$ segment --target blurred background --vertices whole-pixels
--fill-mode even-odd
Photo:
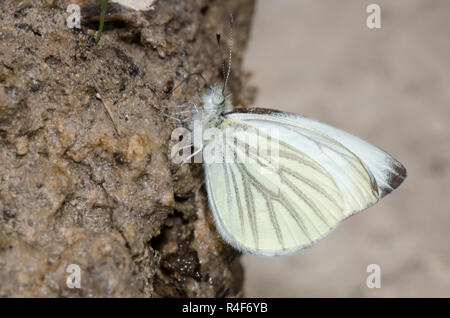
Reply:
[[[245,60],[245,68],[252,73],[251,84],[259,89],[254,106],[272,108],[294,112],[322,121],[357,135],[390,153],[407,167],[408,177],[400,188],[373,207],[344,221],[333,233],[313,247],[288,256],[266,258],[244,255],[246,297],[450,297],[450,39],[450,2],[446,0],[384,0],[380,1],[344,0],[258,0],[249,48]],[[365,285],[368,274],[365,270],[369,264],[378,264],[381,268],[381,289],[370,289]],[[372,2],[381,6],[381,29],[368,29],[366,8]]]

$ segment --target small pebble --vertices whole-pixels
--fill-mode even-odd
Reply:
[[[10,209],[5,209],[4,211],[4,215],[7,217],[12,218],[16,216],[16,212],[14,210]]]
[[[27,136],[22,136],[17,139],[15,146],[16,153],[21,156],[25,155],[28,151],[29,143]]]

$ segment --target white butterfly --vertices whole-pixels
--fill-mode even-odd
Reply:
[[[184,162],[203,150],[203,159],[211,149],[220,150],[222,159],[214,162],[203,160],[209,205],[212,211],[218,231],[227,242],[238,250],[260,255],[269,256],[287,254],[310,246],[326,236],[345,218],[369,207],[399,186],[406,177],[406,171],[402,164],[385,152],[353,135],[328,125],[296,114],[261,108],[234,109],[228,96],[224,95],[224,86],[213,85],[203,97],[203,108],[196,107],[189,126],[193,131],[195,122],[200,123],[202,130],[215,129],[221,132],[231,131],[226,138],[203,139],[203,145]],[[276,169],[270,169],[269,173],[261,168],[269,166],[276,161]],[[233,153],[232,160],[227,160],[224,153]],[[258,156],[262,147],[266,156]],[[276,137],[266,131],[277,131]],[[228,79],[229,70],[225,80],[225,86]],[[268,150],[275,146],[277,151]],[[253,160],[245,160],[246,156]],[[258,141],[256,145],[251,140]]]

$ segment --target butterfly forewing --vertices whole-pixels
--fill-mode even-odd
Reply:
[[[406,177],[407,173],[403,165],[387,153],[375,146],[347,132],[321,122],[292,113],[282,112],[275,110],[259,108],[238,109],[233,112],[227,114],[228,119],[236,118],[246,121],[261,121],[276,122],[283,126],[286,123],[291,126],[296,126],[302,128],[306,127],[317,130],[335,140],[343,145],[357,156],[370,171],[376,182],[378,187],[379,197],[381,198],[395,189],[401,184]]]

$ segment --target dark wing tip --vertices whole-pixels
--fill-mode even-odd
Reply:
[[[394,161],[392,165],[392,169],[393,170],[389,171],[388,180],[389,187],[383,187],[381,197],[383,197],[391,192],[400,186],[407,176],[407,171],[405,167],[399,162],[398,161]]]

